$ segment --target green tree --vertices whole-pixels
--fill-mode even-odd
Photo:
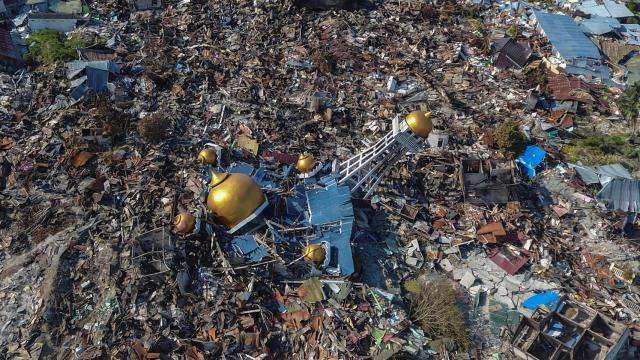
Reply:
[[[520,129],[519,124],[511,120],[509,120],[502,123],[498,128],[496,134],[496,142],[501,151],[512,156],[521,154],[524,150],[527,143],[527,139],[524,133]]]
[[[628,86],[623,95],[619,98],[618,102],[618,106],[621,112],[624,117],[632,126],[632,138],[635,136],[637,127],[638,118],[640,115],[640,82],[637,82],[632,85]]]

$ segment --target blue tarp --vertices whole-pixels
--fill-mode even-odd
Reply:
[[[548,308],[552,310],[554,309],[561,296],[557,293],[553,291],[549,290],[541,294],[537,294],[527,299],[522,303],[523,307],[530,310],[534,310],[540,305],[544,305]]]
[[[565,60],[580,58],[601,59],[600,53],[597,47],[584,33],[571,17],[564,15],[546,13],[538,11],[533,11],[540,27],[555,49]]]
[[[518,157],[516,161],[521,165],[522,169],[527,175],[530,179],[531,178],[535,177],[536,172],[535,171],[536,167],[540,165],[545,158],[546,152],[542,149],[534,145],[529,145],[523,153],[523,154]]]

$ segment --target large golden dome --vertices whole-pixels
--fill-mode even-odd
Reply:
[[[238,173],[221,173],[216,171],[212,171],[211,189],[207,198],[207,207],[220,222],[231,229],[246,219],[265,202],[265,198],[261,189],[251,177],[247,175]]]
[[[414,111],[407,115],[405,120],[407,124],[413,133],[418,136],[422,138],[427,138],[429,134],[433,129],[433,124],[431,120],[431,112]]]
[[[314,168],[316,164],[315,158],[311,155],[306,153],[304,153],[299,156],[296,165],[297,170],[302,173],[307,173],[311,172]]]

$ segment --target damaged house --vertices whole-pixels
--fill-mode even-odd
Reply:
[[[497,160],[463,159],[461,165],[460,180],[463,190],[465,201],[471,203],[504,204],[517,197],[516,193],[512,190],[516,184],[516,180],[515,172],[517,168],[514,162],[510,160],[506,161]]]
[[[565,62],[565,71],[570,74],[596,78],[606,81],[610,80],[610,74],[607,66],[602,63],[602,57],[598,48],[584,33],[578,25],[570,16],[534,11],[533,15],[536,19],[539,32],[548,39],[552,47],[552,53]]]
[[[589,359],[614,360],[629,341],[629,329],[624,325],[613,320],[594,310],[570,301],[564,297],[549,307],[539,305],[530,317],[523,317],[512,338],[512,349],[518,358],[530,360],[563,359]]]
[[[555,111],[562,110],[571,113],[576,113],[581,114],[590,113],[594,108],[604,112],[610,111],[608,104],[600,99],[599,92],[602,88],[601,86],[590,84],[578,77],[561,74],[548,74],[547,93],[550,99],[547,107]]]

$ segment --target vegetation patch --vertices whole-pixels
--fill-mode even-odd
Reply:
[[[640,147],[630,141],[630,134],[607,135],[603,134],[583,134],[576,132],[579,138],[575,140],[569,145],[565,145],[562,149],[562,154],[567,162],[575,163],[579,161],[586,165],[602,165],[614,163],[621,163],[634,171],[639,167],[640,157]]]
[[[87,42],[78,34],[71,34],[67,39],[63,34],[51,29],[44,29],[32,33],[27,40],[28,50],[23,57],[27,61],[40,63],[45,65],[60,64],[73,59],[77,57],[77,49],[82,48],[87,46]]]

